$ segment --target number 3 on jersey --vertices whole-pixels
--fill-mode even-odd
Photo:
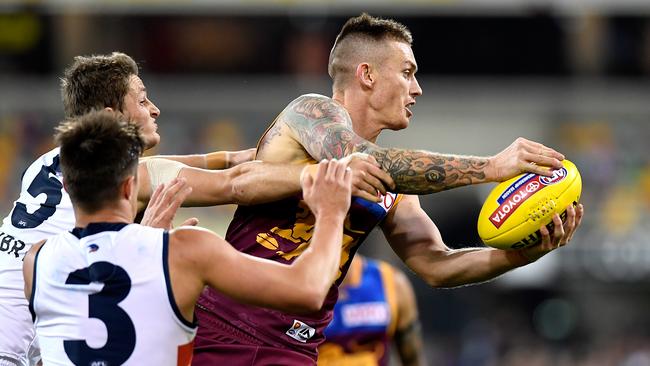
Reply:
[[[136,337],[134,324],[129,316],[118,304],[127,297],[131,288],[131,280],[127,273],[122,267],[114,265],[108,262],[95,262],[91,266],[71,272],[66,281],[66,285],[85,285],[95,282],[105,283],[102,291],[89,295],[89,317],[98,319],[105,323],[107,334],[106,344],[100,348],[91,348],[85,340],[64,340],[64,348],[67,355],[74,364],[79,366],[98,365],[119,365],[124,363],[131,355],[135,349]]]
[[[59,165],[59,156],[55,156],[53,160],[52,164],[48,166],[43,166],[26,191],[35,198],[39,195],[45,193],[46,199],[37,210],[32,213],[28,213],[26,205],[17,201],[11,216],[12,225],[17,228],[21,228],[25,229],[37,227],[50,217],[56,212],[56,206],[61,202],[62,196],[62,185],[60,181],[54,177],[50,177],[50,174],[56,175]]]

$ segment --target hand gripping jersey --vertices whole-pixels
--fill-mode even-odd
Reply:
[[[222,342],[252,345],[292,350],[308,356],[315,362],[318,345],[324,340],[323,331],[332,318],[332,311],[338,295],[337,287],[343,277],[358,246],[367,236],[375,226],[379,224],[401,199],[401,195],[388,193],[379,204],[356,198],[352,199],[352,204],[345,221],[340,270],[338,278],[330,289],[322,309],[315,313],[307,315],[295,315],[253,306],[242,305],[210,288],[206,288],[199,299],[197,315],[200,324],[196,344],[196,351],[203,347],[209,347],[202,339],[210,338],[209,342]],[[290,263],[308,247],[314,228],[314,217],[300,196],[264,205],[238,207],[226,235],[226,240],[241,252],[286,264]],[[209,334],[216,330],[223,331],[225,328],[229,334],[226,340],[219,340]]]
[[[363,258],[361,262],[353,262],[358,265],[351,268],[346,283],[339,288],[339,299],[335,306],[333,320],[325,330],[326,342],[319,347],[318,366],[387,366],[390,341],[394,333],[397,322],[397,302],[395,296],[394,271],[388,264],[382,262]]]
[[[168,266],[168,234],[164,230],[146,227],[136,224],[93,223],[82,229],[75,229],[48,239],[37,254],[34,265],[34,279],[30,307],[35,317],[35,328],[41,346],[44,365],[189,365],[196,326],[183,318],[176,304],[171,288]]]
[[[23,290],[24,286],[22,271],[23,258],[33,243],[54,235],[73,229],[75,221],[73,209],[68,195],[63,188],[61,171],[59,165],[59,149],[57,148],[40,157],[30,165],[23,175],[20,197],[15,201],[13,211],[4,219],[0,232],[0,323],[2,330],[0,334],[0,356],[18,359],[25,358],[34,338],[34,330]]]

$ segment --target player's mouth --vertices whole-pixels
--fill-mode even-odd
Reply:
[[[414,115],[410,109],[414,104],[415,106],[415,101],[408,103],[405,107],[407,117],[410,118]]]

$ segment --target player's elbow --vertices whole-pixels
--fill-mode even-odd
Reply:
[[[448,285],[448,281],[444,278],[436,274],[432,273],[424,276],[422,276],[424,280],[427,285],[433,288],[443,288],[452,287]]]
[[[330,286],[325,283],[320,276],[314,276],[310,273],[305,273],[303,274],[294,272],[292,289],[286,298],[290,305],[292,312],[300,314],[313,313],[319,311],[322,307],[329,291]]]
[[[406,262],[422,280],[423,279],[427,285],[433,288],[450,288],[462,285],[463,272],[456,269],[452,262],[453,257],[451,255],[455,252],[450,249],[447,248],[439,250],[431,251],[427,252],[425,256],[421,256],[412,261]]]
[[[324,303],[325,299],[327,295],[327,291],[323,289],[318,289],[314,288],[310,289],[309,288],[298,291],[301,293],[296,295],[292,302],[292,306],[293,311],[297,314],[306,314],[313,313],[319,311],[322,307]]]
[[[445,274],[441,272],[439,266],[437,270],[429,270],[424,273],[420,272],[419,275],[424,280],[427,285],[433,288],[445,288],[450,287],[450,279]],[[431,268],[436,268],[435,266]]]
[[[456,273],[452,271],[439,270],[434,273],[430,273],[423,276],[421,276],[430,287],[435,288],[453,288],[467,285],[471,283],[462,273]]]

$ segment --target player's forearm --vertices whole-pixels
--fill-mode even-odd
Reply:
[[[469,248],[465,249],[450,250],[444,253],[432,253],[423,257],[408,258],[405,263],[410,267],[432,287],[441,288],[449,288],[489,281],[515,268],[528,264],[530,262],[517,251],[506,251],[490,248]]]
[[[222,170],[210,170],[191,167],[183,167],[179,172],[178,176],[186,179],[192,190],[182,205],[191,207],[204,206],[210,206],[226,204],[237,204],[244,205],[261,204],[279,200],[301,192],[299,181],[303,165],[285,165],[265,163],[257,161],[241,164],[233,168]],[[143,200],[149,198],[141,194]]]
[[[158,155],[144,158],[141,160],[156,158],[160,158],[177,161],[191,167],[212,170],[220,170],[230,168],[243,163],[250,161],[254,159],[256,149],[245,149],[247,150],[235,151],[219,151],[203,154],[177,155]]]
[[[286,198],[301,192],[300,177],[304,165],[300,164],[291,165],[266,163],[259,161],[253,161],[241,164],[233,168],[233,177],[231,181],[232,201],[237,204],[244,205],[261,204],[275,201]]]
[[[373,144],[361,144],[355,150],[373,155],[383,169],[391,175],[396,185],[395,192],[409,194],[424,194],[433,193],[457,187],[490,181],[487,171],[489,159],[484,157],[465,156],[442,154],[421,150],[413,150],[393,148],[383,148]]]
[[[314,305],[316,309],[320,308],[328,292],[338,273],[339,269],[343,236],[343,229],[344,213],[334,214],[323,214],[316,218],[314,233],[311,240],[308,248],[292,264],[296,274],[296,280],[301,284],[300,288],[308,289],[309,295],[315,301]]]
[[[219,151],[205,154],[205,168],[215,170],[231,168],[240,164],[254,160],[256,149],[252,148],[250,149],[235,151]]]
[[[222,151],[218,151],[205,154],[205,168],[208,169],[217,170],[230,168],[242,162],[241,159],[238,159],[238,152]],[[237,158],[237,163],[233,165],[233,161]],[[248,161],[253,159],[248,159]]]
[[[176,161],[184,164],[191,167],[199,168],[203,169],[207,169],[206,162],[206,154],[193,154],[189,155],[158,155],[141,158],[141,162],[151,159],[159,158]]]
[[[246,162],[254,160],[256,153],[257,148],[251,148],[246,150],[234,151],[230,151],[218,152],[214,153],[206,154],[207,164],[207,169],[217,169],[230,168]],[[218,154],[222,152],[222,156]],[[218,166],[222,166],[222,168],[216,167]]]

